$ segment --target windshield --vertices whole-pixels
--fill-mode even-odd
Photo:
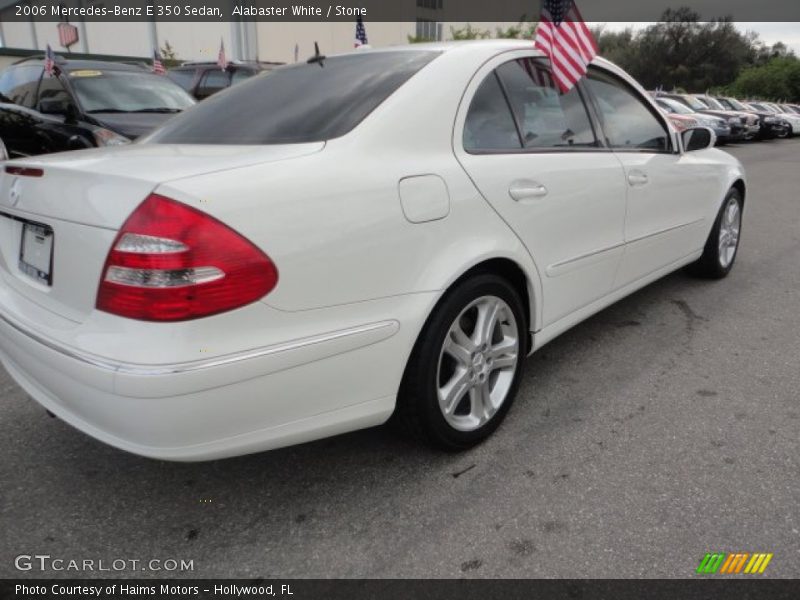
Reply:
[[[93,70],[86,69],[68,72],[69,80],[84,111],[88,113],[99,112],[178,112],[194,104],[193,99],[181,88],[166,77],[153,74],[145,71]]]
[[[273,70],[267,74],[252,78],[211,97],[155,132],[146,142],[172,144],[280,144],[324,141],[345,135],[357,125],[411,77],[437,56],[439,52],[415,51],[367,51],[326,58],[313,63],[302,63]]]
[[[696,111],[706,110],[708,107],[697,99],[691,96],[682,96],[681,99],[693,109]]]
[[[665,105],[673,112],[680,114],[692,114],[696,112],[689,108],[685,105],[680,102],[667,98],[659,98],[659,102],[663,103]]]
[[[717,110],[728,110],[720,104],[716,99],[709,97],[703,97],[702,100],[704,102],[711,108]]]
[[[743,111],[747,111],[748,109],[743,105],[735,99],[731,98],[727,98],[725,99],[724,99],[727,103],[729,105],[735,110]]]

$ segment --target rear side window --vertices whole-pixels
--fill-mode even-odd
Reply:
[[[588,86],[595,98],[609,147],[618,150],[645,151],[656,152],[669,152],[671,147],[667,130],[660,120],[643,101],[637,93],[622,81],[608,74],[600,72],[590,68]]]
[[[168,77],[174,82],[187,91],[191,88],[195,77],[195,70],[190,70],[183,69],[179,70],[173,70],[168,72]]]
[[[0,79],[0,93],[5,101],[11,102],[19,105],[31,108],[34,106],[36,93],[40,78],[43,72],[43,66],[26,66],[14,67],[5,72]]]
[[[509,102],[516,115],[525,148],[545,149],[552,148],[593,147],[598,145],[586,107],[576,86],[566,94],[560,96],[548,69],[534,59],[525,58],[508,62],[496,69],[508,96]]]
[[[170,121],[149,138],[149,142],[170,144],[278,144],[323,141],[345,135],[410,78],[437,56],[438,52],[422,51],[373,52],[369,51],[323,59],[322,65],[305,63],[277,69],[264,76],[254,77],[204,101],[192,109]]]
[[[466,151],[487,151],[520,150],[521,146],[519,135],[507,102],[495,72],[491,72],[481,84],[472,100],[465,123],[463,143]]]

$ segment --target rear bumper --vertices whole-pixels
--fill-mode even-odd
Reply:
[[[41,405],[83,432],[113,446],[139,455],[168,460],[206,460],[270,449],[380,424],[392,414],[403,367],[430,300],[424,295],[397,299],[396,312],[405,321],[389,318],[216,358],[169,365],[146,365],[117,362],[56,343],[32,327],[0,312],[0,360],[19,385]]]

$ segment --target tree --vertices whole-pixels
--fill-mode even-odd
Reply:
[[[162,57],[165,61],[175,62],[179,61],[177,55],[174,49],[170,44],[168,40],[165,40],[164,45],[160,48],[160,53]]]
[[[800,61],[792,53],[791,55],[775,57],[765,64],[748,68],[742,71],[728,90],[734,95],[750,98],[762,98],[795,102],[800,101]]]

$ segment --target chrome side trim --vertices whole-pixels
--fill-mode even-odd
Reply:
[[[636,243],[674,231],[683,228],[693,226],[706,221],[704,217],[691,222],[670,227],[637,237],[622,243],[615,244],[604,248],[586,253],[551,265],[546,268],[546,274],[550,277],[554,277],[578,267],[578,263],[585,260],[597,257],[607,252],[619,249],[624,246]]]
[[[140,376],[157,376],[187,373],[204,369],[218,367],[258,358],[269,356],[331,342],[354,336],[373,334],[363,345],[369,345],[393,336],[400,329],[400,323],[393,319],[340,330],[278,344],[267,346],[207,359],[178,363],[152,365],[135,363],[117,362],[56,343],[39,334],[28,329],[0,313],[0,320],[21,334],[62,355],[88,365],[116,373]]]
[[[640,236],[627,241],[627,244],[632,244],[673,231],[679,229],[692,226],[706,221],[706,218],[701,218],[694,221],[687,223],[670,227],[651,233]]]
[[[565,267],[577,266],[575,263],[598,256],[602,254],[616,250],[625,246],[625,242],[622,242],[600,249],[588,252],[584,254],[548,266],[546,270],[547,275],[551,277],[559,275],[561,271],[565,271]]]

